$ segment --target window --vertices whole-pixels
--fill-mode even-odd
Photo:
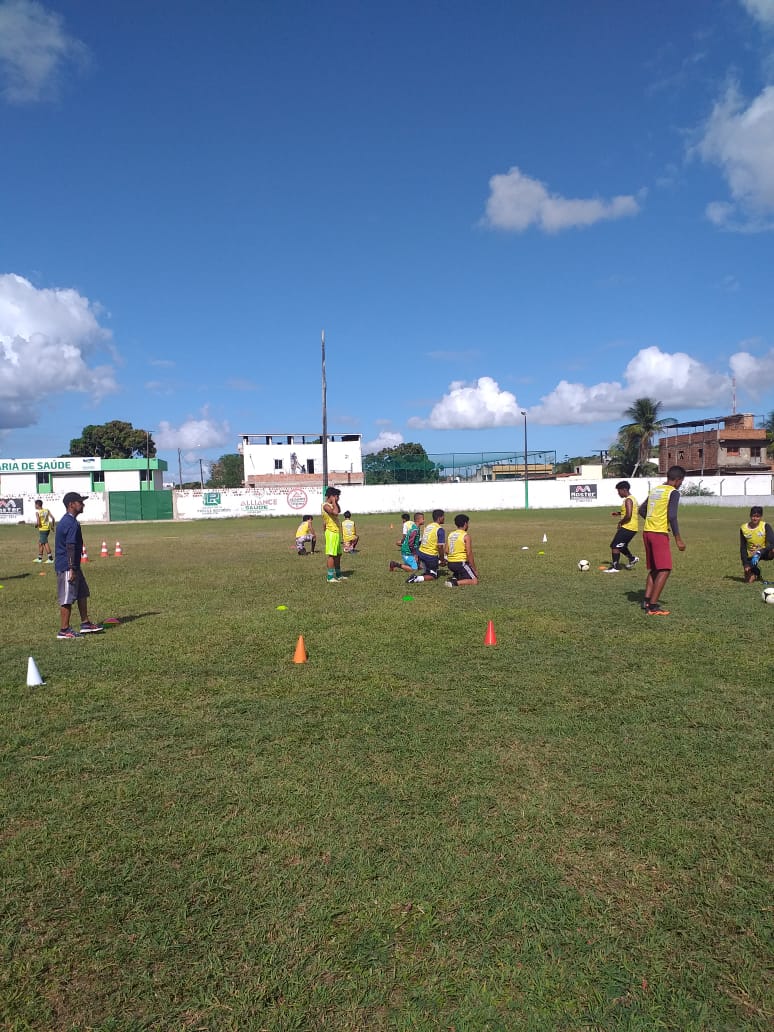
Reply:
[[[283,459],[274,459],[274,467],[275,471],[281,471],[283,468]]]
[[[698,455],[700,458],[703,457],[703,448],[699,448],[698,451]]]
[[[761,450],[760,446],[752,446],[750,450],[751,456],[753,458],[761,458]]]
[[[92,475],[92,479],[93,483],[104,483],[105,479],[104,471],[95,471]]]
[[[683,461],[685,457],[683,448],[678,451],[678,459]]]
[[[726,448],[726,452],[728,456],[739,456],[740,452],[739,446],[733,445],[728,445]]]
[[[307,473],[312,474],[315,472],[314,465],[314,459],[307,459],[306,466]]]
[[[50,474],[46,473],[36,473],[36,482],[38,487],[42,486],[46,486],[50,484]]]

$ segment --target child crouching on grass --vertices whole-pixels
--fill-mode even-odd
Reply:
[[[445,552],[447,563],[451,576],[445,583],[448,588],[470,585],[476,585],[478,581],[471,538],[468,532],[470,518],[465,514],[460,514],[455,517],[455,530],[450,533],[445,544]]]

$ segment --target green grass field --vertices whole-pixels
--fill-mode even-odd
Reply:
[[[615,522],[606,510],[472,514],[471,528],[482,581],[477,588],[449,590],[386,572],[401,526],[397,515],[360,518],[361,552],[345,560],[346,584],[326,585],[323,556],[298,558],[292,544],[296,519],[85,527],[92,619],[121,618],[122,624],[80,641],[59,641],[53,569],[33,565],[36,535],[31,527],[0,527],[0,656],[2,763],[0,1025],[5,1030],[643,1030],[762,1030],[772,1028],[772,888],[771,709],[773,608],[741,581],[736,539],[744,511],[683,506],[680,526],[687,545],[663,596],[673,615],[649,619],[639,609],[646,570],[602,576]],[[27,656],[34,656],[47,685],[26,688]],[[102,538],[123,544],[124,558],[98,559]],[[306,638],[308,664],[291,662],[299,634]],[[482,644],[490,618],[499,639],[495,648]],[[593,572],[578,573],[577,559],[589,558]]]

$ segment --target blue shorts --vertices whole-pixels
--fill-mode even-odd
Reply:
[[[418,562],[416,556],[413,554],[407,554],[401,553],[401,561],[403,565],[408,567],[413,570],[418,570]]]

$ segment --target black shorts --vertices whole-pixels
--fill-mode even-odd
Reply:
[[[620,529],[619,528],[610,544],[610,549],[622,549],[628,547],[629,544],[636,535],[636,531]]]
[[[437,578],[438,574],[439,560],[438,554],[432,555],[419,551],[418,556],[419,561],[424,567],[425,574]]]

